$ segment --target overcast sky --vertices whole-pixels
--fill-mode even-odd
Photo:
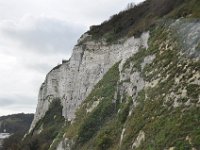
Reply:
[[[9,114],[22,112],[27,113],[34,113],[36,108],[38,92],[40,86],[49,70],[63,60],[61,59],[68,59],[77,40],[81,35],[88,30],[90,25],[98,24],[107,19],[112,15],[126,8],[127,4],[131,2],[138,3],[143,0],[62,0],[0,0],[0,116]]]

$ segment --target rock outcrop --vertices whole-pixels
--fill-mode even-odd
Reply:
[[[120,40],[117,44],[110,45],[103,40],[96,41],[92,40],[88,34],[84,34],[80,39],[75,47],[74,47],[72,55],[69,61],[64,62],[51,70],[47,75],[44,83],[42,84],[39,92],[37,109],[35,115],[34,120],[31,126],[30,131],[33,129],[36,124],[45,114],[49,107],[50,102],[55,98],[60,98],[63,106],[63,115],[66,119],[70,121],[74,119],[76,110],[79,106],[92,90],[94,86],[113,65],[117,62],[121,60],[121,65],[131,56],[137,52],[139,48],[143,47],[147,47],[147,42],[149,37],[149,33],[147,32],[142,34],[140,38],[136,38],[132,37],[127,39]]]

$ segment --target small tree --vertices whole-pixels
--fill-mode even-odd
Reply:
[[[131,9],[135,7],[135,3],[133,1],[132,3],[128,3],[127,8],[126,6],[126,10],[127,10]]]

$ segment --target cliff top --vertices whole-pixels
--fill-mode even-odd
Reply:
[[[93,26],[91,26],[90,31],[89,29],[88,34],[92,35],[93,38],[98,40],[98,39],[103,37],[105,38],[107,42],[113,42],[121,38],[122,37],[129,36],[127,37],[134,36],[138,36],[143,32],[152,28],[159,19],[163,18],[167,19],[171,18],[176,19],[181,17],[192,18],[199,18],[200,16],[200,9],[198,6],[200,2],[199,0],[189,0],[191,1],[185,0],[147,0],[137,5],[132,8],[130,8],[110,17],[110,20],[108,20],[99,25]]]

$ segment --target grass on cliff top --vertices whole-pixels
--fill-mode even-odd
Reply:
[[[92,26],[88,32],[91,36],[92,34],[93,39],[99,39],[103,37],[107,40],[108,44],[114,42],[123,37],[127,37],[134,36],[139,37],[142,32],[143,34],[143,32],[151,29],[159,19],[174,19],[182,17],[199,18],[200,16],[200,4],[199,0],[147,0],[142,3],[138,5],[133,8],[123,11],[111,17],[110,20],[104,22],[100,25],[94,26]]]

